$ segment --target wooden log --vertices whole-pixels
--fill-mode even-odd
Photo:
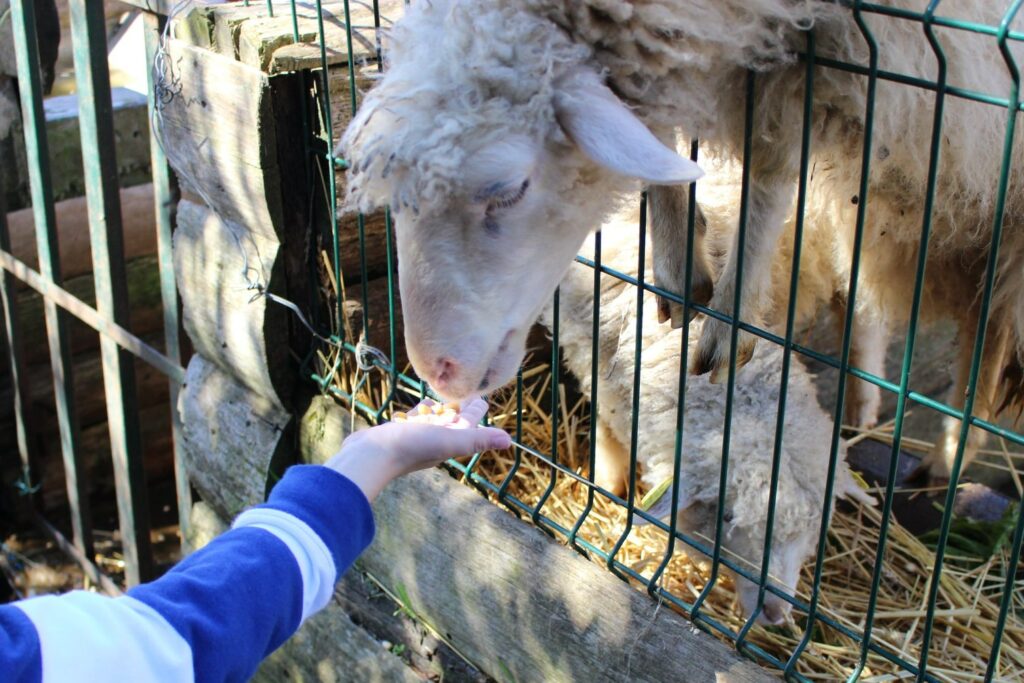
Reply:
[[[102,367],[99,355],[94,348],[73,356],[75,387],[76,409],[80,425],[86,427],[106,421],[106,406],[103,387]],[[26,367],[27,385],[27,400],[38,417],[35,431],[39,439],[49,439],[58,432],[53,397],[53,385],[50,364],[45,360]],[[136,367],[136,385],[138,389],[138,406],[145,407],[168,401],[166,376],[152,366],[137,360]],[[13,420],[10,385],[5,381],[0,388],[0,425],[11,427]],[[156,344],[163,338],[157,328],[142,337],[147,343]]]
[[[58,231],[62,275],[66,280],[92,272],[91,249],[85,196],[56,202],[54,206]],[[156,229],[155,225],[153,188],[151,183],[122,189],[120,193],[123,218],[125,259],[129,261],[138,257],[156,254]],[[29,208],[9,213],[7,219],[11,237],[13,255],[34,269],[38,264],[33,210]]]
[[[465,660],[426,626],[404,614],[401,609],[401,605],[381,590],[377,583],[364,573],[353,569],[342,578],[335,590],[335,598],[355,624],[378,638],[394,644],[393,651],[400,647],[402,651],[401,657],[418,672],[422,672],[432,680],[442,680],[448,683],[486,683],[495,680]]]
[[[202,497],[223,517],[230,519],[246,508],[264,500],[274,458],[290,455],[291,445],[285,433],[289,426],[290,415],[273,402],[250,391],[210,361],[197,354],[192,357],[186,372],[186,379],[179,397],[179,412],[182,422],[182,440],[181,449],[190,481]]]
[[[265,659],[252,681],[267,683],[276,683],[280,681],[346,680],[373,683],[423,683],[426,679],[418,675],[398,657],[390,652],[366,631],[354,624],[339,603],[333,602],[329,606],[313,617],[278,650]]]
[[[73,356],[75,383],[74,399],[82,435],[80,441],[85,468],[82,474],[96,479],[90,483],[90,490],[114,491],[111,478],[109,438],[101,359],[94,349]],[[63,478],[62,454],[57,436],[59,430],[54,403],[51,369],[44,352],[43,361],[26,367],[26,402],[33,414],[29,438],[37,453],[36,476],[43,484],[42,500],[48,509],[64,504],[66,493]],[[136,360],[136,381],[147,470],[154,477],[169,476],[173,465],[169,428],[170,408],[166,376],[145,363]],[[10,383],[0,381],[0,453],[16,452],[16,437]],[[156,328],[142,339],[150,344],[158,344],[164,335]]]
[[[408,594],[410,607],[483,671],[517,681],[587,680],[602,681],[709,681],[741,683],[772,680],[772,676],[669,609],[660,609],[648,597],[539,531],[506,513],[438,469],[413,474],[392,483],[373,503],[378,532],[373,544],[357,564],[396,593]],[[337,450],[348,432],[347,412],[341,406],[321,397],[299,424],[302,459],[316,463]],[[240,454],[230,458],[218,457],[207,462],[205,476],[218,484],[200,492],[214,509],[232,507],[236,480],[260,481],[265,467]],[[326,644],[335,639],[330,627],[319,638]]]
[[[54,197],[58,201],[81,196],[85,193],[78,118],[78,102],[76,94],[46,99],[44,103],[50,159],[50,173]],[[122,88],[113,88],[112,98],[119,183],[123,188],[143,184],[150,180],[149,120],[145,95]],[[19,122],[15,126],[11,141],[12,164],[6,162],[0,166],[7,198],[8,211],[29,207],[31,203],[26,152]]]
[[[182,302],[184,327],[196,350],[253,392],[270,400],[283,410],[297,378],[288,361],[288,310],[281,305],[273,304],[248,287],[247,282],[260,282],[272,292],[279,292],[278,280],[281,266],[277,260],[278,244],[218,216],[210,210],[187,201],[179,203],[178,227],[174,234],[175,271]]]
[[[145,256],[126,263],[132,331],[137,336],[145,335],[161,328],[163,321],[156,256]],[[49,362],[49,353],[42,298],[36,291],[25,289],[18,294],[18,317],[25,343],[23,356],[25,363],[31,366]],[[69,328],[69,340],[72,353],[79,353],[99,347],[98,334],[91,328],[73,321]],[[68,279],[63,287],[88,305],[95,305],[94,282],[91,273]],[[162,340],[154,340],[157,349],[162,346]],[[7,341],[0,339],[0,347],[4,347]],[[0,376],[6,375],[6,369],[0,371]]]
[[[240,4],[216,5],[191,15],[175,29],[177,37],[201,41],[204,35],[210,35],[209,45],[220,53],[271,74],[321,68],[322,60],[318,18],[314,7],[297,5],[295,23],[290,8],[279,8],[271,18],[261,3],[252,3],[248,8]],[[321,4],[328,66],[347,63],[348,58],[344,3],[337,0],[327,0]],[[372,6],[368,3],[352,2],[349,6],[353,30],[353,59],[359,63],[376,59],[377,43]],[[379,5],[382,26],[389,26],[405,11],[402,0],[382,0]],[[297,25],[299,41],[294,40]]]
[[[374,544],[361,558],[359,565],[394,591],[401,587],[409,597],[411,609],[422,615],[459,650],[484,669],[521,682],[563,680],[600,681],[767,681],[775,678],[711,636],[692,628],[688,621],[670,609],[659,609],[651,599],[540,531],[512,517],[438,469],[412,474],[391,484],[374,504],[377,532]]]
[[[268,239],[278,239],[283,223],[281,202],[284,189],[277,165],[277,147],[269,98],[270,87],[266,74],[224,56],[171,39],[167,44],[169,71],[163,78],[170,81],[171,92],[162,109],[162,137],[169,162],[177,174],[183,189],[200,196],[209,207],[226,219],[245,226],[248,231]]]

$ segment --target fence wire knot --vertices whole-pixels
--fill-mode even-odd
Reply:
[[[31,482],[31,476],[28,469],[24,468],[20,476],[13,484],[14,489],[17,491],[19,496],[29,496],[34,494],[40,490],[41,486],[41,482],[36,484],[33,486]]]
[[[386,368],[391,366],[389,357],[384,352],[377,348],[366,343],[365,336],[361,336],[356,346],[355,356],[358,368],[363,372],[368,372],[374,368],[374,360],[378,361],[381,366]]]

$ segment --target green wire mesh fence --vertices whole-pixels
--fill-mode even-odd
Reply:
[[[628,492],[624,498],[596,486],[591,478],[562,462],[559,433],[561,409],[558,310],[558,293],[554,298],[548,397],[552,439],[546,451],[524,444],[524,373],[521,369],[515,385],[515,453],[513,467],[497,480],[480,472],[481,457],[449,465],[478,488],[574,548],[605,563],[610,571],[644,586],[653,597],[676,606],[698,624],[733,641],[738,648],[798,679],[810,680],[798,671],[800,661],[822,625],[848,637],[857,653],[849,680],[862,677],[870,657],[886,660],[904,675],[919,680],[947,680],[950,672],[931,673],[929,666],[943,571],[948,566],[947,547],[953,523],[954,483],[946,489],[933,564],[921,570],[930,577],[918,655],[907,656],[880,642],[876,618],[900,460],[905,418],[911,405],[920,405],[962,421],[951,480],[958,481],[970,426],[1021,446],[1024,438],[1015,431],[972,415],[1000,246],[1020,98],[1018,68],[1011,45],[1024,39],[1012,26],[1022,2],[1010,2],[999,25],[941,15],[941,0],[934,0],[919,11],[868,2],[847,3],[869,52],[867,64],[846,63],[817,55],[814,31],[806,32],[806,48],[798,57],[806,69],[793,261],[789,280],[790,292],[797,292],[805,207],[813,158],[812,137],[815,80],[822,72],[835,69],[859,75],[866,84],[862,162],[850,278],[839,354],[823,354],[795,341],[796,296],[790,296],[783,335],[744,322],[738,284],[733,317],[693,302],[690,291],[670,292],[645,281],[643,246],[636,277],[602,265],[598,232],[594,258],[576,257],[594,270],[594,336],[597,340],[602,277],[618,278],[637,288],[633,407],[643,401],[640,374],[643,293],[652,292],[696,312],[731,324],[731,342],[715,538],[699,540],[680,533],[675,515],[666,523],[637,508],[637,410],[633,410]],[[913,390],[910,379],[923,296],[923,286],[935,204],[943,201],[937,180],[947,98],[957,98],[1007,110],[992,241],[982,290],[980,322],[975,332],[965,404],[961,410]],[[916,266],[916,278],[897,382],[851,366],[851,351],[863,239],[870,201],[868,180],[873,160],[872,134],[876,113],[876,92],[880,83],[934,92],[934,116],[928,162],[928,179]],[[841,622],[823,610],[822,581],[832,511],[825,501],[831,500],[839,455],[845,388],[850,377],[875,385],[896,398],[887,482],[880,492],[881,522],[865,610],[855,627]],[[794,352],[838,372],[828,466],[828,481],[807,602],[787,595],[768,582],[789,372]],[[761,567],[752,569],[730,560],[723,551],[725,500],[730,461],[729,436],[736,367],[737,336],[743,331],[782,348],[782,382],[776,416],[770,499]],[[332,380],[342,360],[312,376],[324,388],[380,421],[403,391],[425,396],[428,387],[386,360],[395,357],[395,303],[390,256],[392,228],[388,219],[388,310],[368,311],[365,287],[362,336],[368,334],[369,316],[386,316],[390,328],[388,355],[365,362],[364,347],[337,329],[332,340],[366,368],[376,366],[388,379],[380,404],[370,405],[359,400],[360,384],[343,391]],[[947,83],[946,54],[936,29],[946,30],[949,41],[959,32],[989,36],[1004,59],[1014,87],[1007,93],[989,93]],[[917,22],[935,57],[935,79],[881,69],[880,49],[867,17],[875,21]],[[1016,514],[997,619],[983,627],[990,652],[980,670],[958,672],[969,678],[998,679],[999,654],[1008,620],[1016,619],[1015,602],[1021,590],[1014,558],[1020,558],[1024,515]],[[784,657],[768,651],[749,638],[769,592],[793,604],[800,617],[803,635]],[[705,601],[720,579],[722,566],[759,584],[758,607],[737,630],[707,611]],[[677,541],[710,557],[709,580],[695,596],[684,596],[664,588],[661,580],[677,548]],[[638,516],[666,533],[667,545],[654,573],[644,575],[622,560],[620,554]],[[581,533],[599,497],[626,508],[625,526],[610,550]],[[546,512],[558,479],[569,479],[586,490],[585,504],[571,525]],[[536,501],[528,502],[511,493],[513,480],[528,459],[546,468],[551,476]],[[685,343],[680,350],[679,395],[674,473],[679,476],[688,356]],[[595,348],[591,380],[588,472],[594,472],[599,379]],[[744,159],[749,160],[758,73],[748,73]],[[353,111],[359,104],[348,1],[344,20],[348,30],[348,72]],[[742,256],[747,223],[749,178],[745,162],[740,206],[737,248]],[[331,148],[344,121],[332,120],[327,93],[323,91],[324,142]],[[690,187],[686,282],[692,268],[697,195]],[[642,199],[638,240],[643,245],[647,228],[646,201]],[[338,190],[331,176],[328,201],[337,206]],[[328,165],[343,168],[346,162],[327,154]],[[365,243],[363,217],[358,222],[361,250]],[[692,141],[691,157],[698,159],[698,141]],[[374,2],[375,27],[380,27],[380,13]],[[320,74],[328,70],[325,53]],[[383,68],[379,50],[376,68]]]
[[[1005,675],[1007,632],[1020,633],[1022,592],[1019,561],[1024,533],[1024,506],[1018,506],[1002,549],[1003,573],[992,596],[993,611],[972,625],[981,655],[972,671],[950,671],[936,664],[935,639],[952,624],[943,576],[959,558],[948,550],[955,531],[954,502],[971,427],[1024,447],[1024,434],[974,414],[1012,174],[1017,117],[1021,104],[1015,48],[1024,38],[1013,26],[1024,0],[1008,2],[1000,24],[943,15],[943,0],[933,0],[916,11],[883,3],[844,2],[866,45],[866,63],[847,63],[819,55],[815,31],[808,31],[799,58],[804,80],[792,262],[785,279],[790,293],[779,330],[764,329],[745,320],[748,305],[739,295],[750,208],[750,157],[756,124],[755,95],[764,77],[753,70],[746,78],[741,192],[735,210],[739,264],[732,316],[693,301],[691,288],[700,183],[689,187],[685,290],[672,293],[645,277],[648,200],[639,198],[638,266],[634,275],[603,262],[601,233],[596,234],[593,254],[575,258],[593,272],[593,339],[599,336],[602,288],[611,279],[635,288],[634,334],[628,484],[621,497],[593,482],[597,454],[600,374],[597,350],[593,349],[588,401],[574,401],[575,382],[562,376],[558,293],[553,297],[550,356],[520,370],[506,404],[516,446],[506,469],[490,469],[486,453],[448,466],[483,493],[717,635],[750,656],[800,681],[830,676],[804,666],[811,652],[835,658],[819,635],[826,632],[846,649],[842,677],[868,680],[877,664],[885,664],[891,680],[998,680]],[[361,215],[350,228],[339,220],[339,175],[348,165],[331,152],[349,118],[332,109],[330,70],[343,52],[348,86],[348,114],[357,110],[366,76],[383,71],[380,2],[259,1],[241,3],[290,20],[294,42],[308,41],[299,24],[314,15],[321,64],[304,74],[308,94],[301,107],[311,178],[325,205],[328,262],[316,276],[334,284],[334,298],[309,318],[319,340],[304,364],[313,383],[377,423],[413,397],[427,396],[430,387],[398,364],[400,314],[393,258],[394,232],[389,213],[384,213],[384,304],[372,302],[365,281],[356,295],[363,314],[356,329],[350,329],[342,265],[344,231],[354,229],[362,273],[368,273],[368,223]],[[641,368],[645,296],[653,294],[683,306],[687,312],[728,323],[731,333],[714,537],[702,539],[683,532],[676,514],[663,521],[642,509],[638,465],[639,407],[645,399]],[[939,175],[941,142],[957,132],[944,128],[944,113],[951,98],[1006,111],[1004,143],[999,153],[998,190],[976,327],[963,336],[972,343],[964,406],[957,408],[914,388],[911,382],[934,213],[944,200]],[[863,242],[871,204],[869,177],[877,152],[872,141],[878,87],[908,88],[933,94],[926,194],[919,198],[923,214],[901,362],[896,381],[854,366],[852,359]],[[826,354],[797,340],[797,303],[808,205],[815,162],[813,145],[815,85],[832,72],[855,74],[865,86],[860,176],[839,352]],[[828,436],[827,480],[812,567],[805,573],[806,595],[793,596],[769,581],[791,369],[798,359],[814,362],[836,377],[833,429]],[[824,579],[837,551],[829,533],[837,513],[831,509],[843,440],[842,425],[847,384],[853,380],[869,383],[895,398],[887,476],[877,496],[880,503],[873,556],[854,558],[865,570],[861,613],[839,617]],[[897,612],[882,597],[893,577],[885,574],[894,535],[906,535],[893,520],[907,415],[915,405],[961,422],[933,552],[917,566],[925,601],[910,632],[915,648],[900,648],[884,621]],[[737,341],[743,333],[781,349],[781,384],[773,415],[774,429],[766,533],[758,565],[739,561],[724,548],[727,485],[731,466],[730,436],[738,374]],[[54,221],[48,210],[45,126],[36,121],[41,101],[33,44],[32,4],[15,0],[13,18],[23,71],[25,110],[40,249],[41,274],[24,272],[8,257],[5,230],[0,229],[0,252],[6,272],[56,294],[47,314],[55,375],[65,379],[55,386],[67,472],[78,469],[69,372],[64,321],[56,306],[75,306],[61,298],[59,265],[53,257]],[[118,275],[115,269],[96,310],[72,310],[113,339],[104,350],[112,414],[119,416],[126,452],[116,454],[122,521],[133,581],[146,576],[148,527],[135,499],[138,454],[124,349],[154,364],[172,379],[172,399],[182,375],[175,333],[167,336],[166,355],[156,352],[119,328]],[[996,94],[948,82],[945,45],[963,35],[984,36],[1001,55],[1013,88]],[[873,27],[880,22],[916,23],[934,56],[934,78],[887,70]],[[88,191],[98,204],[97,231],[116,210],[109,206],[109,131],[103,115],[83,123],[92,140]],[[756,609],[737,621],[712,608],[710,598],[725,581],[725,569],[758,585]],[[664,418],[675,423],[673,481],[679,478],[683,463],[690,322],[685,322],[679,354],[677,414]],[[105,72],[88,37],[102,19],[81,0],[75,5],[76,57],[84,78]],[[769,596],[792,604],[796,630],[782,646],[768,647],[757,621]],[[680,552],[708,559],[703,584],[688,591],[666,581]],[[153,168],[161,215],[161,240],[170,244],[169,179],[159,144],[153,140]],[[664,546],[642,567],[626,555],[641,519],[663,536]],[[88,515],[72,477],[68,483],[78,552],[91,556]],[[173,268],[163,249],[160,263],[168,330],[177,331]],[[94,236],[114,263],[121,262],[116,229]],[[360,63],[357,30],[374,33],[375,55]],[[102,77],[80,85],[98,101],[110,100]],[[609,532],[595,533],[595,520],[612,508],[619,512]],[[531,418],[544,411],[545,439],[528,438]],[[150,59],[158,55],[156,16],[147,15]],[[367,345],[374,321],[385,321],[380,350]],[[346,45],[332,44],[326,21],[344,26]],[[566,431],[589,442],[585,455],[574,454]],[[571,511],[559,497],[570,487],[578,491],[578,506]],[[186,477],[179,475],[179,509],[189,508]],[[524,496],[519,483],[527,476],[537,478],[536,492]],[[538,365],[546,365],[550,376],[535,392]],[[187,3],[163,3],[173,19]],[[355,10],[373,18],[365,27],[354,21]],[[702,147],[693,139],[689,156],[697,161]],[[679,506],[678,488],[671,492],[672,510]],[[579,418],[583,434],[568,424]]]

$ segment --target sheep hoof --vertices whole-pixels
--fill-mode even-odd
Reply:
[[[657,296],[658,314],[658,321],[660,325],[670,321],[672,329],[681,329],[687,322],[691,322],[700,313],[691,307],[688,311],[685,305],[661,296]],[[701,281],[695,281],[691,289],[691,303],[703,305],[709,305],[713,292],[713,285],[711,281],[702,279]]]
[[[690,370],[691,374],[696,375],[711,373],[710,384],[720,384],[728,378],[729,366],[730,326],[717,320],[709,320],[705,324]],[[741,331],[737,337],[736,366],[737,371],[748,363],[753,356],[756,340],[752,335]]]

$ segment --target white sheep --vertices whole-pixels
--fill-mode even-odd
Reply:
[[[782,368],[782,348],[770,343],[762,343],[736,378],[730,434],[729,465],[723,546],[742,566],[759,568],[763,551]],[[818,404],[811,376],[795,355],[790,365],[770,570],[779,585],[793,594],[801,568],[816,550],[823,506],[833,422]],[[601,290],[598,379],[598,442],[594,482],[618,495],[624,494],[628,472],[634,366],[636,287],[609,275],[602,275]],[[644,296],[637,458],[645,488],[652,489],[673,475],[682,331],[659,327],[653,294]],[[714,538],[723,444],[726,387],[699,376],[687,378],[680,477],[680,530],[706,540]],[[559,340],[565,364],[580,383],[584,394],[589,396],[592,372],[593,269],[576,263],[561,282]],[[634,277],[637,271],[636,213],[625,212],[603,227],[602,263]],[[840,443],[834,493],[874,505],[872,498],[855,483],[845,463],[845,443]],[[780,623],[792,607],[787,601],[767,592],[761,623]],[[739,602],[749,615],[756,606],[758,586],[738,577]],[[664,518],[671,512],[671,495],[667,492],[651,513]],[[690,342],[695,341],[703,324],[700,319],[691,323]],[[544,323],[551,327],[551,308],[545,310]]]
[[[772,256],[794,198],[798,178],[805,68],[795,56],[807,47],[806,29],[814,28],[818,57],[867,65],[868,44],[853,11],[841,3],[812,0],[434,0],[415,3],[389,35],[387,70],[342,137],[341,151],[352,164],[348,205],[364,210],[389,203],[395,211],[407,347],[417,372],[446,397],[458,398],[495,388],[511,379],[523,356],[527,332],[592,225],[599,224],[641,180],[651,185],[655,279],[668,290],[682,291],[685,213],[680,187],[699,176],[698,168],[673,150],[677,133],[697,137],[726,158],[741,158],[747,82],[754,73],[749,205],[740,317],[758,324],[769,305]],[[933,274],[964,290],[978,291],[996,203],[999,154],[1007,118],[1004,109],[949,96],[942,142],[931,256]],[[876,99],[865,247],[881,275],[912,263],[920,230],[935,93],[882,80]],[[816,69],[812,144],[813,166],[848,235],[849,205],[858,200],[867,78],[840,69]],[[1024,270],[1013,266],[1024,252],[1024,202],[1014,173],[1006,213],[1002,266],[991,318],[998,337],[992,345],[1016,351],[1024,324]],[[948,67],[948,84],[1000,97],[1012,92],[1009,71],[991,36],[938,28]],[[883,71],[934,79],[936,58],[918,23],[865,13]],[[709,320],[693,353],[693,370],[720,379],[727,365],[730,329],[724,322]],[[998,25],[1006,4],[984,0],[945,0],[942,14]],[[725,313],[733,309],[739,252],[732,247],[709,302]],[[712,278],[698,238],[693,292],[707,298]],[[752,354],[754,337],[742,332],[736,353],[741,366]],[[882,5],[920,11],[923,0],[883,0]],[[980,308],[976,297],[958,308],[968,324]],[[677,327],[682,321],[679,307],[661,307]],[[1005,365],[997,360],[986,377],[998,378]],[[1018,169],[1024,145],[1012,149]]]

